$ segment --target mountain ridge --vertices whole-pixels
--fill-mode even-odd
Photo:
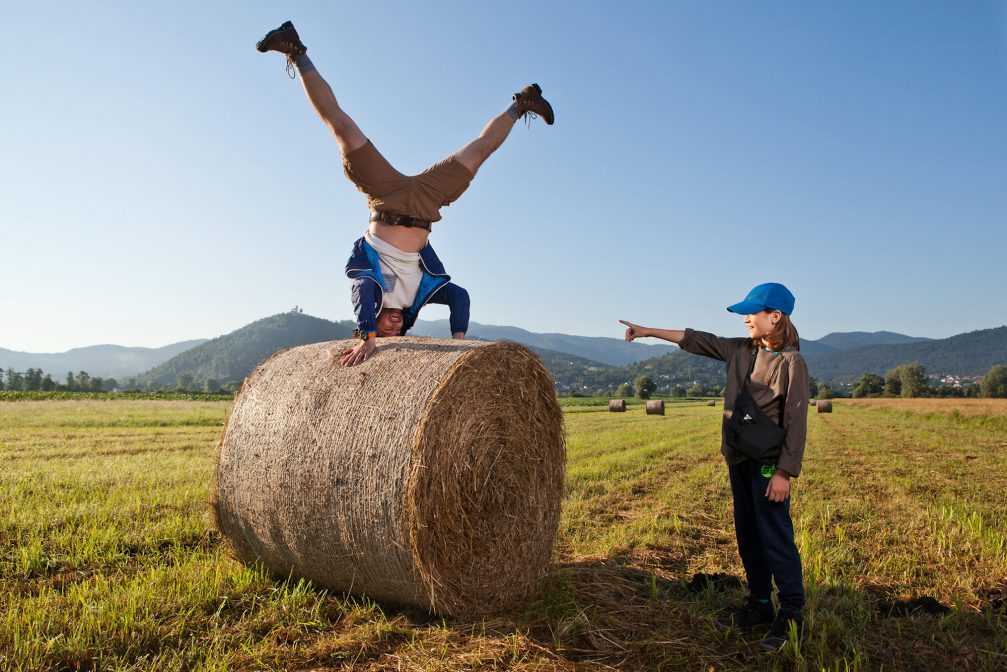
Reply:
[[[96,377],[119,379],[139,374],[189,349],[205,343],[208,339],[192,339],[155,348],[122,346],[110,344],[102,344],[72,348],[62,353],[29,353],[0,348],[0,369],[13,369],[20,372],[30,368],[38,368],[59,378],[69,371],[76,373],[83,370]]]
[[[550,332],[546,333],[533,332],[517,327],[502,325],[488,325],[470,321],[467,337],[488,340],[511,340],[537,348],[566,353],[611,366],[622,366],[678,350],[676,345],[627,342],[620,338],[583,336]],[[419,319],[409,335],[439,337],[444,338],[449,332],[448,320],[423,321]]]
[[[723,363],[685,353],[673,345],[633,343],[610,337],[589,337],[555,333],[540,334],[515,327],[472,323],[468,336],[485,340],[507,339],[523,343],[540,353],[561,389],[595,390],[607,389],[645,374],[652,375],[662,388],[700,383],[711,387],[723,383]],[[1007,326],[956,335],[947,339],[929,339],[888,332],[833,332],[816,341],[802,340],[801,349],[813,378],[848,385],[865,372],[882,374],[900,364],[920,361],[929,372],[980,376],[993,365],[1007,362]],[[347,320],[337,322],[293,312],[270,316],[213,339],[188,341],[154,350],[173,348],[181,351],[124,381],[122,375],[114,376],[123,384],[152,389],[175,386],[181,380],[198,388],[235,387],[261,362],[278,350],[318,341],[349,338],[355,325]],[[420,321],[410,335],[446,337],[449,329],[446,320]],[[86,370],[93,376],[110,376],[104,369],[76,366],[48,368],[37,363],[28,365],[56,375],[66,370]],[[116,352],[121,346],[102,345],[77,348],[67,352]],[[0,367],[20,369],[3,363],[4,350],[0,349]]]
[[[179,354],[149,371],[132,378],[127,384],[154,389],[178,384],[181,376],[190,376],[196,386],[210,390],[236,388],[253,369],[277,351],[311,343],[350,338],[356,325],[350,321],[333,322],[301,313],[289,312],[263,318],[229,333],[215,338]]]
[[[809,354],[806,358],[809,369],[817,379],[839,382],[853,382],[866,372],[875,373],[880,375],[900,364],[918,362],[930,373],[976,376],[984,375],[993,365],[1007,364],[1007,325],[964,333],[946,338],[895,344],[874,344],[827,353]]]

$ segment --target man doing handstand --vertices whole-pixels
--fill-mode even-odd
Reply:
[[[428,241],[432,223],[441,220],[439,209],[460,198],[484,161],[505,142],[516,120],[529,113],[542,117],[549,126],[554,122],[553,110],[535,83],[514,94],[512,104],[488,123],[476,140],[416,176],[405,176],[392,167],[338,104],[331,88],[315,69],[291,21],[268,33],[256,46],[260,52],[277,51],[287,56],[289,66],[296,67],[310,103],[336,138],[343,160],[345,174],[367,198],[371,213],[368,232],[356,241],[345,272],[352,280],[352,299],[362,342],[345,354],[342,363],[350,367],[367,359],[376,351],[376,336],[403,335],[412,327],[421,308],[428,302],[449,304],[452,338],[463,338],[468,327],[469,300],[467,291],[452,283]]]

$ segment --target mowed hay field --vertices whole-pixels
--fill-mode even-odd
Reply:
[[[484,670],[680,669],[685,670],[1007,670],[1007,401],[836,400],[833,414],[811,413],[804,475],[794,483],[793,512],[805,569],[810,637],[799,649],[774,656],[758,653],[759,635],[718,634],[710,624],[719,610],[744,595],[729,579],[690,582],[697,573],[743,577],[735,546],[726,469],[718,452],[721,408],[698,402],[669,403],[665,416],[646,416],[641,405],[616,415],[603,407],[570,407],[566,415],[569,458],[559,541],[552,574],[524,610],[477,622],[428,616],[424,613],[326,593],[296,580],[275,579],[235,561],[209,525],[207,503],[216,443],[228,414],[228,402],[84,401],[0,401],[0,670]],[[886,615],[883,604],[929,595],[950,609],[947,614]]]

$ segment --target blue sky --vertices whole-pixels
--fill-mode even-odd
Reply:
[[[363,3],[18,3],[3,12],[19,38],[4,40],[3,104],[0,108],[0,248],[2,256],[0,347],[40,352],[101,343],[150,346],[221,334],[296,305],[327,319],[351,319],[344,260],[366,224],[366,201],[343,177],[338,149],[275,54],[258,54],[253,45],[265,31],[291,18],[343,106],[395,166],[414,174],[466,144],[528,82],[539,81],[556,111],[556,126],[519,125],[462,198],[445,210],[430,239],[452,275],[473,297],[472,320],[542,331],[620,336],[619,317],[652,326],[697,328],[741,336],[741,321],[723,310],[761,281],[785,282],[798,295],[794,319],[803,336],[816,339],[831,331],[886,330],[936,338],[1007,323],[1007,3],[601,2],[378,2]],[[423,318],[446,318],[446,308],[430,307]]]

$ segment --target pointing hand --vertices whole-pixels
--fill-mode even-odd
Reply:
[[[637,338],[647,336],[647,329],[624,320],[619,320],[619,322],[627,326],[627,329],[625,335],[625,340],[630,342]]]

